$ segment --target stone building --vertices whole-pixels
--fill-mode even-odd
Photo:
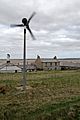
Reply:
[[[40,58],[40,56],[37,56],[37,59],[35,60],[35,64],[38,70],[57,70],[61,69],[60,66],[60,61],[57,59],[51,58],[53,59],[49,58]]]

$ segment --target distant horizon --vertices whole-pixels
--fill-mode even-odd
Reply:
[[[80,59],[80,57],[60,57],[56,56],[58,60],[59,59]],[[52,58],[53,60],[54,56],[52,57],[42,57],[39,55],[41,59],[51,59]],[[25,59],[36,59],[37,57],[38,56],[34,57],[29,57]],[[24,59],[22,58],[16,58],[10,57],[10,59]],[[7,57],[5,58],[1,58],[0,56],[0,60],[3,59],[5,59],[6,61]]]

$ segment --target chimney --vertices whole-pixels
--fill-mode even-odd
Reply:
[[[10,54],[7,54],[7,63],[10,63]]]

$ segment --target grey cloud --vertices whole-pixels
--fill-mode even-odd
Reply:
[[[78,0],[55,0],[57,1],[49,0],[28,0],[30,1],[22,0],[0,0],[0,38],[1,42],[0,46],[2,46],[0,49],[0,54],[2,54],[2,51],[7,51],[5,53],[10,51],[12,55],[17,57],[17,54],[19,55],[18,57],[20,57],[20,53],[22,54],[21,52],[23,48],[23,29],[14,29],[8,28],[10,24],[15,23],[21,23],[21,19],[24,17],[25,17],[29,18],[30,14],[34,11],[38,12],[37,13],[35,17],[33,19],[30,24],[30,26],[37,39],[36,41],[32,41],[31,37],[29,34],[28,37],[28,46],[27,44],[28,52],[28,57],[32,56],[32,57],[37,54],[40,54],[45,57],[46,55],[51,56],[51,54],[56,54],[60,56],[62,56],[60,52],[64,50],[63,55],[63,57],[69,55],[68,52],[72,52],[73,54],[73,50],[77,51],[75,52],[79,51],[79,47],[80,42],[79,41],[80,37],[79,33],[80,29],[80,1]],[[17,51],[16,54],[15,56],[15,51]],[[72,54],[73,56],[74,57],[76,55]],[[6,50],[4,48],[6,45]],[[2,24],[4,25],[6,26],[2,26]]]

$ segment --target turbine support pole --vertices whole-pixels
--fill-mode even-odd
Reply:
[[[24,26],[24,49],[23,53],[24,51],[23,58],[23,90],[27,89],[26,88],[26,73],[25,75],[26,69],[26,26]]]

